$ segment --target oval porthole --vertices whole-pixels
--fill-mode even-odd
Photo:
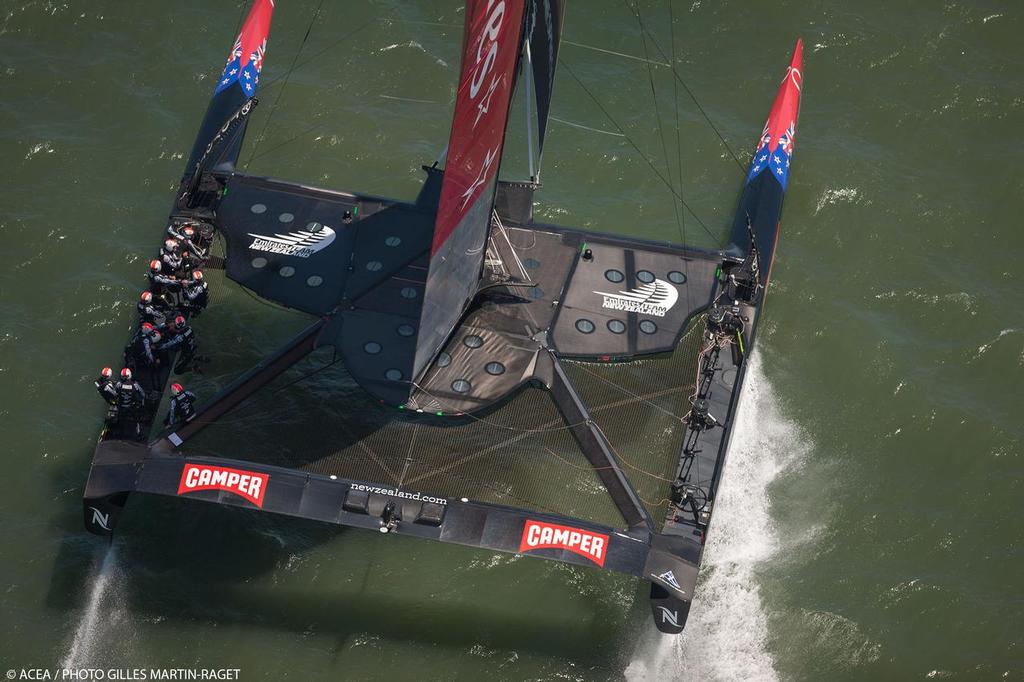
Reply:
[[[532,298],[538,300],[544,298],[544,292],[541,288],[537,287],[530,287],[527,291],[528,295]]]
[[[438,367],[442,368],[446,367],[451,364],[452,357],[446,352],[439,353],[436,363]]]
[[[251,212],[255,214],[260,214],[265,213],[267,209],[266,205],[260,203],[256,203],[251,206]]]
[[[541,263],[536,259],[532,258],[528,258],[523,261],[524,268],[525,267],[528,269],[536,269],[540,267]]]
[[[590,334],[595,330],[595,326],[593,322],[585,318],[581,318],[576,321],[575,325],[576,329],[582,333],[586,334]]]
[[[380,261],[368,261],[365,268],[369,271],[374,272],[378,271],[382,269],[383,265]]]
[[[251,260],[251,266],[255,269],[260,269],[266,266],[268,262],[267,258],[261,257],[257,257]]]
[[[415,328],[410,324],[402,324],[397,327],[397,332],[400,336],[407,337],[412,336],[415,332]]]
[[[382,347],[379,343],[370,341],[364,344],[363,348],[366,353],[371,355],[375,355],[381,353]]]
[[[467,335],[463,340],[464,345],[469,348],[473,349],[481,347],[483,344],[483,340],[481,336],[475,335]]]
[[[619,283],[624,281],[625,276],[621,271],[614,269],[608,269],[604,274],[605,278],[609,281],[613,283]]]
[[[313,275],[307,278],[306,283],[309,287],[316,287],[320,286],[323,282],[323,278],[317,275]]]
[[[493,361],[485,364],[485,371],[489,374],[496,376],[500,375],[504,373],[506,369],[504,365],[501,362]]]
[[[284,213],[280,214],[278,220],[282,223],[289,223],[293,221],[295,216],[291,213]]]
[[[389,247],[396,247],[400,245],[402,241],[400,237],[394,236],[388,236],[384,241],[385,245]]]
[[[625,323],[621,321],[616,319],[608,320],[607,327],[612,333],[620,334],[625,333],[626,327]]]
[[[652,272],[645,270],[641,270],[636,273],[637,280],[643,283],[650,283],[655,280],[655,276]]]
[[[646,334],[654,334],[657,330],[657,325],[653,321],[649,320],[642,320],[639,324],[640,331]]]
[[[414,287],[405,287],[401,289],[401,296],[406,299],[415,299],[418,293]]]
[[[385,378],[390,381],[398,381],[402,379],[402,373],[399,369],[391,368],[386,371],[384,375]]]
[[[669,281],[675,284],[684,284],[687,280],[686,275],[681,272],[677,271],[670,271],[667,275]]]
[[[464,394],[469,392],[472,387],[469,381],[463,379],[459,379],[452,382],[451,386],[453,391],[457,393]]]
[[[318,222],[315,221],[307,223],[307,224],[305,229],[310,232],[317,232],[321,230],[323,226]]]
[[[295,273],[295,268],[291,266],[286,266],[281,267],[278,272],[279,275],[284,278],[288,278],[292,277]]]

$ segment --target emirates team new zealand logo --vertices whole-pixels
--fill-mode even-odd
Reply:
[[[315,230],[303,230],[271,236],[248,233],[255,240],[247,247],[251,250],[261,251],[295,257],[306,258],[330,245],[334,241],[336,234],[332,228],[319,224]]]
[[[652,316],[663,317],[674,305],[678,298],[678,290],[668,282],[658,279],[627,291],[621,291],[616,294],[594,291],[603,297],[602,307],[607,309]]]

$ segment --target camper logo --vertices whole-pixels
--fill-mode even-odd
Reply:
[[[330,245],[334,241],[336,234],[332,228],[320,224],[316,224],[315,228],[271,236],[248,233],[255,240],[248,246],[250,250],[261,251],[295,257],[306,258]]]
[[[527,520],[522,533],[519,552],[522,553],[545,548],[564,549],[584,557],[603,568],[609,539],[607,535],[581,529],[531,520]]]
[[[265,474],[224,467],[193,464],[186,464],[183,470],[177,493],[178,495],[207,490],[223,490],[237,495],[262,508],[269,475]]]
[[[674,306],[678,298],[678,291],[674,286],[660,279],[656,279],[649,283],[641,285],[628,291],[621,291],[617,293],[593,292],[603,297],[602,307],[608,309],[651,316],[662,317]]]

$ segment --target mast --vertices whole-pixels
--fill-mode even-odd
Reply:
[[[525,0],[466,0],[466,21],[459,84],[439,204],[436,217],[413,369],[413,380],[419,379],[439,351],[476,293],[482,267],[505,136],[524,22]]]

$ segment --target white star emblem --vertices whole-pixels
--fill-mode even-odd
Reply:
[[[776,155],[774,156],[773,157],[773,161],[777,164],[781,163],[781,162],[780,158]]]
[[[760,170],[761,166],[758,164],[753,167],[753,171],[756,172]]]
[[[487,152],[480,172],[474,181],[462,196],[463,200],[459,210],[463,210],[477,189],[484,183],[484,179],[490,166],[493,162],[496,156],[496,149],[492,149]]]
[[[760,161],[763,162],[767,160],[767,155],[763,155],[760,157]]]
[[[482,116],[488,112],[490,100],[499,82],[499,78],[496,75],[492,80],[487,92],[478,105],[478,113],[473,125],[474,129]]]
[[[782,168],[778,168],[777,171],[778,175],[780,175],[780,177],[783,173],[783,169]]]
[[[251,79],[251,74],[248,72],[243,72],[244,77],[248,80]]]
[[[235,75],[238,71],[237,67],[233,69],[232,69],[228,72],[232,75]]]

